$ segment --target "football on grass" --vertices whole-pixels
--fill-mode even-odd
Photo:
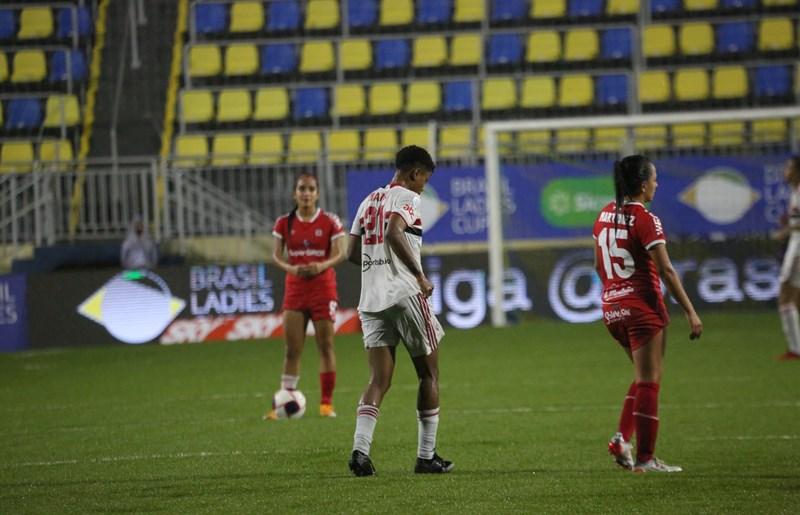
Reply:
[[[305,412],[306,404],[306,399],[302,392],[298,390],[293,390],[281,389],[276,392],[273,397],[272,406],[276,414],[279,419],[294,419],[301,418]]]

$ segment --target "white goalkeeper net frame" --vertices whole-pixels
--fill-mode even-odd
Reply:
[[[694,123],[737,122],[748,122],[773,119],[788,120],[788,142],[793,153],[797,153],[800,146],[800,106],[774,108],[738,109],[652,114],[535,119],[488,122],[484,126],[485,173],[487,198],[489,281],[493,299],[491,310],[491,322],[493,326],[505,326],[507,322],[502,300],[504,268],[504,255],[505,245],[503,233],[501,187],[500,139],[499,134],[526,131],[548,131],[566,129],[626,128],[628,136],[620,145],[620,153],[632,153],[633,129],[646,126],[661,126]]]

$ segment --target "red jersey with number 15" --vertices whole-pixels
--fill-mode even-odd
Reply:
[[[599,214],[593,228],[593,236],[595,243],[596,268],[603,285],[602,299],[604,304],[643,304],[653,309],[665,310],[660,282],[655,265],[648,251],[659,244],[665,244],[666,239],[660,219],[645,208],[643,204],[636,202],[626,202],[618,216],[615,212],[616,202],[610,202]]]

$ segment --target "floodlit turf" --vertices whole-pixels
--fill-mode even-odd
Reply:
[[[397,376],[381,411],[372,452],[379,476],[371,478],[351,478],[346,463],[351,447],[356,400],[367,378],[366,360],[358,337],[338,338],[339,382],[335,397],[338,419],[322,419],[316,414],[319,397],[316,349],[309,341],[300,385],[310,403],[304,420],[265,422],[260,419],[278,382],[283,350],[279,341],[162,347],[105,347],[32,352],[0,356],[0,513],[164,512],[169,513],[459,513],[524,512],[765,513],[796,512],[800,495],[800,362],[775,362],[773,358],[784,350],[777,315],[769,313],[705,316],[706,333],[699,343],[689,343],[685,321],[677,314],[671,328],[660,415],[662,420],[657,455],[686,469],[677,475],[634,475],[617,468],[606,453],[606,442],[615,429],[619,406],[631,378],[630,366],[599,324],[575,325],[540,320],[502,330],[449,331],[441,349],[442,399],[439,451],[457,464],[454,472],[441,477],[415,476],[412,472],[416,449],[415,380],[406,352],[399,351]]]

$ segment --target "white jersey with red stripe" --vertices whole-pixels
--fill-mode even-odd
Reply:
[[[393,183],[374,191],[363,200],[353,221],[350,233],[361,238],[362,252],[362,281],[359,311],[374,312],[382,311],[396,304],[402,299],[420,293],[420,288],[416,279],[409,270],[394,254],[384,238],[389,216],[401,216],[407,225],[405,235],[417,265],[421,268],[422,223],[419,213],[420,195],[402,186]]]

